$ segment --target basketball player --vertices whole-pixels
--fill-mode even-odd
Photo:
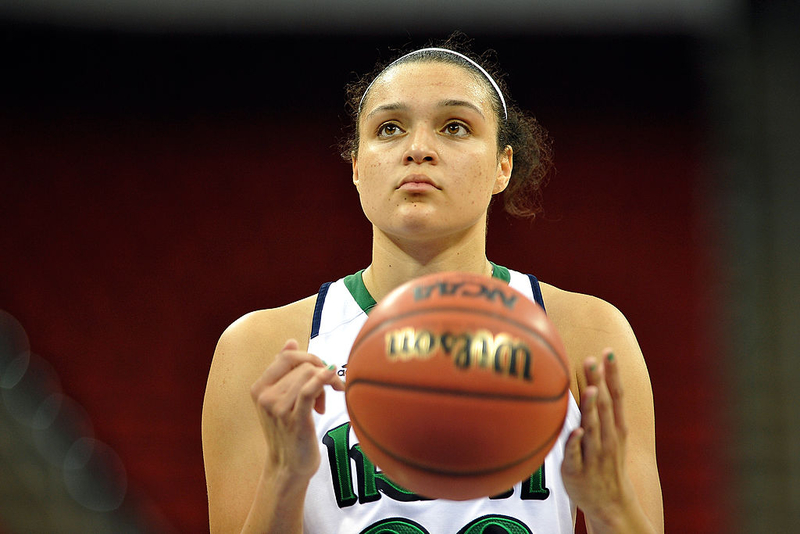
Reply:
[[[347,152],[364,213],[373,225],[372,262],[366,269],[325,286],[315,295],[280,308],[252,312],[232,324],[220,338],[210,372],[203,412],[203,438],[211,532],[326,533],[355,534],[418,533],[449,534],[573,532],[577,506],[592,533],[663,533],[661,488],[655,458],[653,401],[647,369],[631,328],[616,308],[594,297],[568,292],[490,262],[485,254],[487,210],[492,197],[504,191],[506,208],[517,214],[530,212],[528,200],[536,195],[550,158],[544,129],[512,104],[498,79],[448,41],[442,48],[416,50],[377,71],[349,90],[356,129]],[[399,488],[363,455],[348,422],[343,392],[349,349],[370,308],[395,287],[418,276],[439,271],[465,271],[498,277],[542,304],[561,334],[573,367],[570,404],[563,432],[541,469],[500,496],[466,501],[431,500]]]

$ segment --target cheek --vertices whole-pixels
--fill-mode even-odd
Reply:
[[[359,166],[359,181],[357,188],[362,208],[366,211],[370,211],[380,205],[385,195],[384,187],[382,187],[381,172],[383,165],[381,161],[372,161]]]
[[[462,175],[463,181],[461,189],[463,193],[463,198],[471,205],[487,205],[493,195],[495,184],[495,177],[496,169],[487,165],[485,168],[466,167]]]
[[[379,160],[374,162],[366,163],[359,167],[359,190],[362,194],[373,191],[379,187],[381,181],[382,169],[382,164]]]
[[[359,175],[367,179],[371,179],[380,173],[380,169],[384,165],[386,157],[381,153],[371,149],[368,147],[362,147],[357,160],[358,164]]]

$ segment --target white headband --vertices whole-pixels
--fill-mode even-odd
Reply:
[[[410,56],[424,52],[431,51],[443,52],[455,55],[465,60],[479,70],[490,83],[496,92],[501,102],[504,113],[504,119],[508,121],[508,113],[505,99],[499,87],[495,81],[487,71],[474,61],[468,57],[458,52],[449,49],[439,48],[424,48],[409,53],[399,58],[391,63],[380,72],[383,73],[391,67],[401,61]],[[360,111],[364,100],[371,87],[380,75],[380,73],[368,86],[364,92],[360,101],[358,109]]]

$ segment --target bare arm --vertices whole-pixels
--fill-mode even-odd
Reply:
[[[203,412],[203,443],[209,504],[210,528],[212,532],[277,532],[289,534],[302,532],[303,503],[308,483],[320,462],[311,410],[324,410],[324,385],[330,384],[337,388],[343,387],[333,370],[327,369],[318,357],[308,354],[294,340],[287,342],[282,337],[292,335],[307,336],[297,322],[309,317],[306,304],[287,309],[267,310],[246,316],[229,327],[220,339],[210,371]]]
[[[663,533],[664,529],[661,490],[656,460],[653,397],[648,373],[640,348],[626,319],[612,306],[596,298],[574,294],[566,294],[553,312],[576,371],[575,392],[581,405],[581,426],[573,432],[567,444],[562,473],[569,494],[583,512],[589,533]]]

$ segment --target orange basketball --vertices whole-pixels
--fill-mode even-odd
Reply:
[[[540,306],[501,280],[478,275],[452,272],[423,276],[400,286],[375,306],[352,346],[347,369],[346,400],[351,423],[364,453],[393,482],[421,496],[459,500],[498,495],[535,472],[557,439],[566,416],[570,382],[569,366],[560,336]]]

